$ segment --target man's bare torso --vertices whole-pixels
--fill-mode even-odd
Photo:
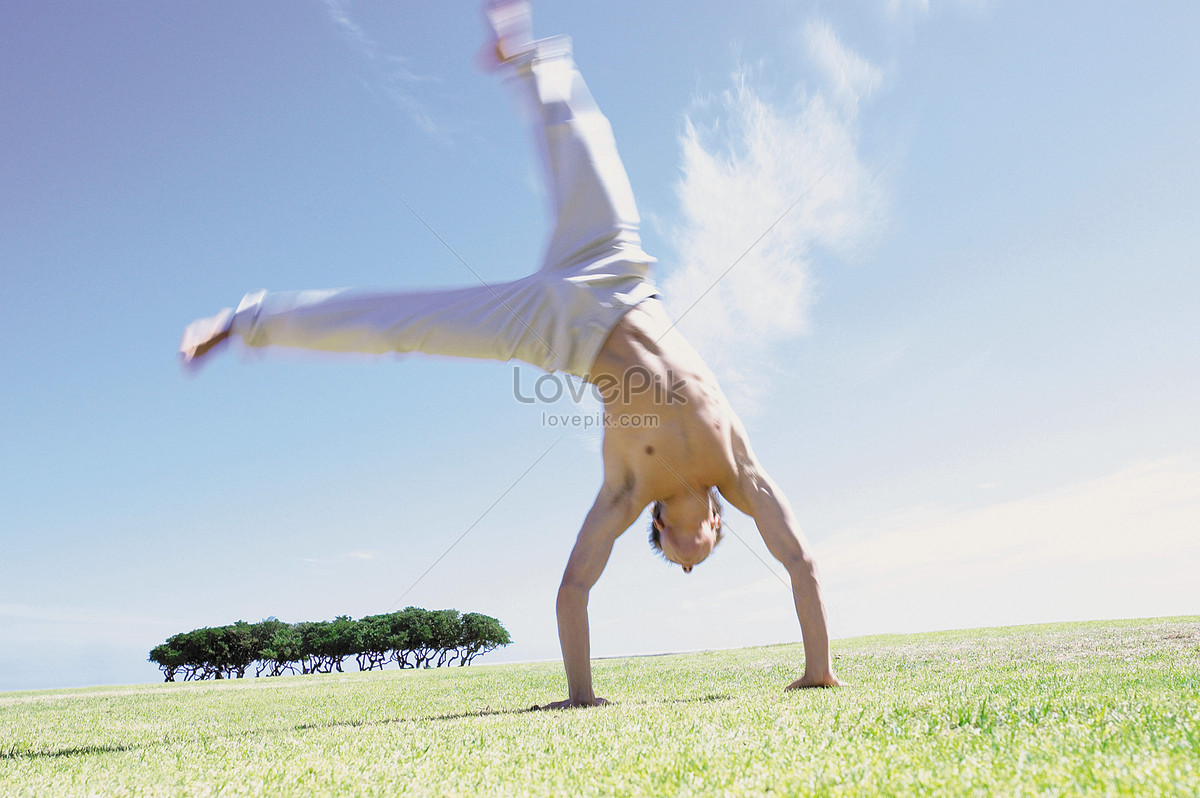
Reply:
[[[642,303],[626,314],[612,332],[593,365],[591,379],[605,399],[606,428],[603,449],[605,483],[626,491],[635,504],[643,507],[656,500],[667,501],[684,491],[703,496],[714,486],[735,506],[744,505],[738,483],[747,465],[753,462],[742,426],[709,368],[668,318],[657,301]]]

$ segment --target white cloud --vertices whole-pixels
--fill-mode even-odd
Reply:
[[[829,24],[821,22],[810,22],[805,29],[804,39],[808,53],[830,82],[833,94],[849,115],[855,114],[860,100],[868,99],[879,87],[882,82],[882,71],[865,59],[847,48],[839,41]]]
[[[840,533],[822,546],[822,563],[832,571],[861,579],[908,573],[920,567],[956,568],[983,560],[989,572],[1012,571],[1033,563],[1111,559],[1170,553],[1200,547],[1200,464],[1185,457],[1155,462],[1136,464],[1113,474],[1022,499],[969,510],[929,506],[901,510],[866,526]]]
[[[371,38],[367,36],[363,29],[348,16],[345,3],[341,0],[325,0],[324,5],[329,16],[351,39],[360,51],[369,57],[374,57],[377,50],[377,45]]]
[[[153,619],[116,613],[103,609],[88,607],[56,607],[11,604],[0,604],[0,617],[14,621],[24,621],[40,623],[76,625],[132,625],[137,626],[152,625],[161,625],[164,621],[160,619]]]
[[[816,23],[806,29],[811,53],[832,86],[784,102],[773,102],[755,86],[758,76],[744,71],[733,75],[733,88],[698,105],[696,112],[687,118],[681,139],[682,173],[675,187],[681,210],[681,225],[670,234],[677,251],[677,267],[662,278],[664,293],[681,329],[705,356],[732,393],[748,393],[748,375],[760,372],[767,348],[774,342],[804,331],[813,297],[812,259],[820,249],[846,256],[865,244],[879,229],[883,205],[881,188],[858,154],[857,107],[881,82],[881,72],[841,44],[828,26]]]
[[[931,7],[931,0],[886,0],[885,7],[888,16],[894,19],[905,15],[920,16],[929,15]],[[993,0],[938,0],[938,6],[945,6],[949,5],[976,11],[985,9]]]
[[[929,0],[886,0],[886,8],[889,16],[896,17],[903,13],[910,12],[922,14],[928,13],[929,9]]]
[[[47,645],[61,645],[80,646],[112,643],[139,644],[157,636],[174,624],[170,619],[135,616],[101,607],[38,606],[9,603],[0,605],[0,651],[15,652]]]
[[[375,552],[363,550],[356,550],[322,557],[308,557],[300,558],[300,561],[313,564],[324,565],[329,565],[348,562],[360,562],[373,560],[376,556]]]
[[[380,70],[372,82],[367,83],[366,88],[371,91],[379,91],[404,112],[410,120],[431,136],[439,136],[445,133],[432,117],[426,106],[412,89],[415,84],[435,82],[435,77],[414,72],[407,65],[409,60],[402,56],[386,52],[385,48],[367,34],[363,28],[350,17],[346,0],[324,0],[323,4],[328,16],[349,40],[361,57],[377,65]]]
[[[856,633],[864,629],[903,628],[919,616],[921,628],[1078,617],[1094,608],[1096,617],[1187,611],[1200,605],[1200,580],[1178,578],[1181,573],[1200,573],[1200,457],[1181,457],[1133,464],[1114,473],[1023,498],[970,509],[929,506],[909,508],[827,538],[816,552],[836,609],[841,604],[841,634]]]

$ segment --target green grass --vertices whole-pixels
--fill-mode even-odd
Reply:
[[[530,713],[525,708],[566,694],[560,665],[555,663],[0,694],[0,795],[394,795],[409,794],[656,795],[831,794],[858,795],[1195,795],[1200,794],[1200,617],[976,630],[841,640],[834,646],[837,668],[849,688],[783,694],[781,687],[798,675],[802,651],[795,645],[595,662],[597,690],[615,702],[606,708]]]

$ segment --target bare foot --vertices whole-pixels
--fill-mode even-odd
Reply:
[[[180,346],[180,356],[184,366],[199,367],[201,359],[229,338],[232,319],[234,314],[232,309],[226,308],[214,316],[196,320],[186,328]]]
[[[841,681],[832,673],[826,673],[821,675],[811,676],[807,675],[794,681],[785,688],[786,691],[811,688],[823,688],[843,686],[846,684]]]
[[[491,39],[484,47],[477,58],[477,63],[482,69],[490,71],[498,68],[511,59],[527,51],[532,44],[531,4],[526,0],[485,0],[483,12],[491,33]]]
[[[596,697],[593,702],[576,702],[569,699],[550,703],[545,705],[532,707],[532,710],[552,710],[573,708],[578,707],[601,706],[607,705],[609,703],[605,698]]]

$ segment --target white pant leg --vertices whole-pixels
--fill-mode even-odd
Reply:
[[[356,352],[373,354],[414,352],[459,357],[505,360],[516,358],[545,367],[557,360],[546,330],[548,303],[544,286],[529,278],[509,283],[438,291],[388,292],[354,290],[279,292],[259,292],[245,296],[233,317],[230,330],[251,347],[282,346],[333,352]]]
[[[533,106],[539,130],[534,133],[543,154],[556,222],[543,262],[543,270],[570,267],[622,253],[628,261],[647,264],[655,260],[642,251],[638,232],[640,221],[629,179],[619,156],[610,123],[598,107],[571,57],[570,40],[565,36],[538,41],[530,52],[516,59],[515,72]]]
[[[242,300],[229,330],[252,347],[275,345],[327,351],[372,353],[405,352],[502,360],[519,359],[550,371],[563,370],[584,377],[611,330],[629,308],[657,293],[647,279],[651,258],[640,249],[636,204],[607,119],[600,113],[570,57],[569,43],[563,38],[543,41],[517,60],[516,71],[536,101],[558,221],[541,270],[526,278],[503,284],[421,292],[312,291],[250,294]]]

